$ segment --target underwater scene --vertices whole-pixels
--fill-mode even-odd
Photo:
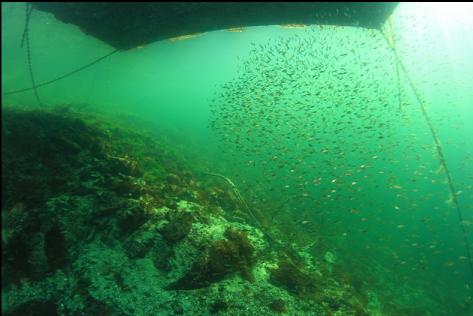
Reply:
[[[473,315],[473,5],[469,3],[399,3],[379,28],[318,24],[292,24],[237,27],[177,36],[120,50],[77,27],[27,3],[3,3],[2,10],[2,315],[351,315],[402,316]]]

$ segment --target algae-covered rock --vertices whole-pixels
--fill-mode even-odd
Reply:
[[[287,312],[287,307],[286,302],[282,299],[275,299],[270,302],[269,307],[271,310],[277,313],[283,313]]]
[[[145,230],[140,230],[131,235],[124,243],[124,247],[126,251],[130,258],[141,258],[145,256],[151,249],[155,244],[159,242],[160,237],[158,233],[152,230],[144,229]]]
[[[249,241],[246,233],[230,228],[223,233],[227,239],[217,240],[210,244],[201,255],[194,263],[191,269],[181,278],[168,286],[167,289],[177,290],[176,289],[186,290],[204,287],[221,280],[228,275],[234,273],[238,273],[245,279],[249,281],[254,280],[251,270],[257,261],[254,255],[254,248]]]
[[[270,281],[274,284],[281,287],[294,294],[300,296],[309,296],[313,294],[318,290],[317,286],[317,282],[315,278],[307,272],[304,271],[298,267],[290,260],[284,258],[279,261],[277,268],[271,271]]]
[[[2,135],[9,147],[2,146],[2,169],[6,175],[2,180],[2,229],[2,315],[110,315],[271,315],[277,314],[300,315],[326,315],[337,313],[352,315],[354,310],[362,311],[361,304],[351,287],[328,280],[321,284],[313,275],[318,275],[312,264],[316,259],[305,252],[296,255],[287,249],[284,256],[274,250],[261,229],[237,220],[241,211],[232,192],[215,182],[208,186],[194,176],[199,173],[185,164],[177,154],[157,141],[160,135],[150,136],[102,121],[92,123],[69,111],[11,111],[6,110],[2,119]]]
[[[167,213],[168,224],[163,227],[160,231],[163,236],[168,242],[173,243],[177,242],[185,238],[191,229],[193,220],[193,217],[191,213],[186,211],[177,211],[175,210]]]

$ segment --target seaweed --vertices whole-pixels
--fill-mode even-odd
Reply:
[[[223,280],[227,276],[238,272],[242,278],[248,281],[254,281],[254,277],[252,274],[252,269],[256,263],[256,258],[254,254],[254,248],[248,238],[247,233],[230,228],[225,231],[225,236],[227,240],[223,239],[214,241],[194,263],[190,270],[181,278],[166,287],[169,290],[188,290],[206,287],[213,283]]]
[[[308,273],[304,271],[298,267],[288,258],[285,257],[280,260],[278,264],[278,268],[272,270],[270,277],[270,282],[276,285],[285,289],[289,292],[295,295],[303,297],[309,297],[316,293],[318,289],[316,280]]]
[[[190,231],[192,227],[193,217],[191,213],[189,212],[173,210],[167,214],[169,222],[160,232],[166,241],[170,243],[175,243],[183,239],[187,236]]]
[[[287,312],[287,306],[286,302],[282,299],[278,298],[280,299],[276,299],[272,300],[270,304],[269,303],[269,308],[273,311],[277,313],[283,313]]]

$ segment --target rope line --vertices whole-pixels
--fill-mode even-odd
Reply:
[[[397,79],[398,95],[399,111],[402,111],[401,89],[400,79],[399,64],[396,62],[395,61],[396,75]],[[391,37],[390,40],[391,38],[392,49],[396,51],[395,40],[393,31],[392,26],[392,21],[391,16],[388,20],[388,24]]]
[[[29,28],[30,20],[33,9],[31,3],[26,3],[25,21],[25,25],[21,43],[21,47],[25,42],[26,44],[27,58],[28,68],[30,76],[31,83],[33,87],[35,97],[39,106],[42,106],[42,104],[36,87],[33,70],[31,58],[31,50],[29,32]]]
[[[120,50],[116,49],[97,59],[81,67],[54,79],[26,88],[10,91],[2,93],[4,95],[8,95],[20,93],[35,89],[41,87],[48,85],[65,78],[70,76],[87,68],[97,63],[110,56],[119,51]]]
[[[456,210],[458,218],[463,235],[465,250],[468,258],[469,266],[472,278],[473,280],[473,261],[468,236],[463,217],[458,201],[455,187],[441,147],[439,138],[435,130],[425,107],[425,102],[416,88],[405,66],[397,52],[390,43],[386,34],[381,29],[381,33],[394,54],[397,63],[404,73],[420,107],[421,112],[429,128],[431,134],[434,140],[436,150],[439,157],[440,163],[444,170],[446,175],[448,184],[451,194],[451,198]]]
[[[22,48],[24,45],[25,40],[28,29],[29,19],[31,15],[33,7],[32,6],[30,3],[26,3],[25,9],[26,7],[25,19],[25,23],[24,30],[22,36],[21,43],[20,47]]]

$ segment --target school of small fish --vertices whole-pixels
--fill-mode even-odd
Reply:
[[[298,204],[290,210],[302,214],[308,209],[321,210],[330,215],[331,231],[339,236],[372,233],[376,234],[381,245],[388,241],[399,244],[398,250],[378,248],[400,264],[410,266],[413,272],[425,268],[427,257],[440,253],[440,242],[432,239],[437,232],[449,229],[455,219],[443,170],[435,171],[440,168],[433,142],[423,124],[417,105],[402,81],[396,81],[395,60],[381,34],[375,30],[356,30],[341,27],[309,26],[289,36],[282,35],[265,43],[254,43],[251,50],[240,66],[238,76],[224,84],[211,102],[212,119],[210,126],[220,139],[222,154],[234,165],[229,166],[238,182],[247,185],[246,193],[255,199],[282,202],[299,197],[312,197],[312,199],[297,199]],[[444,262],[443,267],[453,267],[464,258],[450,248],[452,261]],[[298,218],[298,223],[306,226],[313,222],[314,218]],[[444,216],[444,221],[432,220],[429,216],[433,211],[438,216]],[[383,234],[386,226],[396,232],[393,236]],[[416,256],[407,256],[412,250],[416,251]],[[422,224],[421,229],[409,222]],[[460,239],[457,246],[462,249]]]

